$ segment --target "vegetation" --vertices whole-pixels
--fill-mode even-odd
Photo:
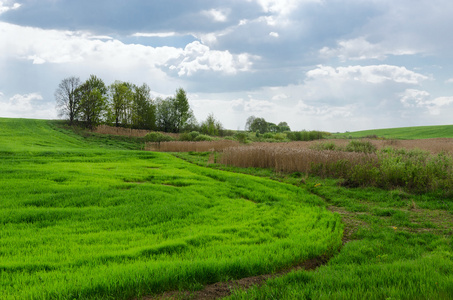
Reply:
[[[322,200],[303,189],[261,178],[209,169],[185,162],[165,153],[124,150],[126,145],[110,137],[98,141],[96,135],[81,136],[63,128],[55,127],[50,121],[7,119],[0,119],[0,170],[2,177],[0,184],[0,252],[0,299],[124,299],[171,290],[195,290],[208,283],[272,272],[320,255],[332,255],[340,248],[343,229],[338,216],[326,210]]]
[[[63,79],[55,93],[58,112],[61,117],[66,117],[71,126],[78,121],[83,122],[88,128],[93,129],[101,124],[113,124],[118,127],[153,130],[157,129],[163,131],[177,133],[192,129],[198,126],[191,110],[185,90],[180,87],[176,92],[175,96],[164,99],[151,99],[149,86],[144,83],[141,87],[131,83],[116,81],[108,87],[99,77],[92,75],[82,85],[79,78],[71,77]]]
[[[208,164],[213,168],[271,178],[298,186],[322,198],[331,210],[341,215],[345,227],[342,250],[325,264],[314,271],[296,270],[290,273],[269,280],[262,286],[244,290],[237,288],[229,299],[419,299],[451,299],[453,295],[453,241],[451,237],[453,225],[453,202],[451,196],[441,196],[437,193],[410,194],[399,189],[385,190],[369,187],[352,188],[341,186],[341,180],[325,179],[313,176],[307,176],[299,172],[284,174],[267,169],[257,168],[241,168],[216,164]],[[190,153],[176,153],[177,156],[201,165],[207,165],[207,157]]]
[[[379,137],[389,139],[417,139],[440,138],[453,138],[453,125],[442,125],[440,126],[427,126],[409,127],[397,128],[385,129],[369,130],[353,132],[339,133],[333,134],[332,137],[339,138],[352,138],[375,137]]]
[[[258,118],[252,115],[248,118],[246,122],[245,129],[246,131],[255,132],[262,134],[266,133],[267,132],[275,132],[273,133],[291,131],[289,125],[285,122],[281,122],[277,125],[273,123],[269,122],[268,122],[263,118]]]
[[[337,178],[343,180],[343,184],[351,186],[374,186],[388,189],[399,188],[412,192],[421,193],[429,191],[453,195],[453,156],[445,153],[431,154],[427,151],[396,149],[388,147],[377,151],[375,146],[368,141],[357,141],[353,140],[343,148],[336,147],[332,142],[316,144],[310,149],[291,148],[284,144],[266,144],[244,147],[233,147],[225,149],[220,159],[222,164],[240,167],[251,167],[270,168],[280,172],[299,172],[324,177]]]

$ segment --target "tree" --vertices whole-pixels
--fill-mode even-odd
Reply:
[[[288,124],[286,123],[288,122],[281,122],[278,124],[279,130],[279,132],[291,131],[291,130]]]
[[[173,103],[174,99],[172,98],[168,98],[164,99],[158,98],[156,101],[156,125],[158,130],[166,132],[176,132],[175,120],[176,120],[174,113],[174,107]]]
[[[269,126],[265,119],[263,118],[257,118],[253,116],[252,116],[247,119],[246,128],[246,130],[254,132],[258,132],[257,131],[262,134],[263,134],[269,131]]]
[[[176,132],[181,132],[184,128],[188,120],[193,114],[191,110],[185,90],[181,88],[179,88],[176,92],[176,93],[173,104],[174,106],[174,112]]]
[[[67,117],[71,125],[78,119],[80,110],[80,104],[81,100],[76,91],[80,85],[80,78],[72,76],[62,80],[54,94],[56,101],[56,105],[58,112],[59,117]]]
[[[175,97],[169,97],[165,99],[156,99],[156,125],[159,130],[167,132],[173,132],[177,133],[185,130],[192,127],[196,122],[191,109],[190,108],[186,93],[182,88],[181,88],[176,91]]]
[[[201,129],[200,129],[203,134],[207,134],[212,136],[216,136],[220,134],[219,133],[223,128],[222,124],[217,120],[215,118],[213,114],[211,114],[213,113],[209,114],[206,120],[201,123]]]
[[[144,83],[142,86],[138,86],[134,85],[133,87],[132,118],[132,127],[139,129],[143,129],[154,130],[156,126],[156,107],[153,102],[150,96],[150,89],[148,85]]]
[[[81,100],[80,107],[81,120],[86,122],[86,126],[91,129],[100,124],[104,117],[106,112],[107,106],[107,97],[106,99],[107,89],[105,83],[94,75],[91,75],[90,78],[77,89],[77,93]]]
[[[246,121],[245,130],[248,131],[252,131],[251,129],[251,125],[256,118],[256,117],[252,115],[253,116],[248,117]]]
[[[133,98],[132,84],[126,82],[116,81],[109,86],[110,101],[109,106],[110,109],[109,114],[110,114],[109,119],[114,122],[116,127],[120,127],[120,124],[125,127],[129,126],[131,123],[131,109]]]
[[[275,133],[279,132],[279,128],[276,124],[269,122],[267,122],[267,127],[269,132],[271,132]]]

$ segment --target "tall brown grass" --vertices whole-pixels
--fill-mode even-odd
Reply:
[[[380,149],[374,153],[348,152],[348,146],[335,148],[346,150],[321,150],[331,146],[323,148],[312,143],[296,144],[292,143],[280,144],[265,144],[249,146],[232,147],[225,149],[218,162],[227,165],[241,167],[271,168],[278,172],[292,173],[299,172],[318,176],[339,178],[343,179],[345,184],[356,186],[375,186],[389,189],[399,187],[418,193],[433,191],[441,191],[445,193],[453,192],[453,155],[451,140],[437,139],[428,143],[405,141],[399,141],[391,147],[384,141],[378,141],[375,146]],[[426,150],[421,150],[422,146]]]
[[[176,141],[156,143],[146,143],[145,150],[150,151],[173,152],[209,152],[221,152],[228,148],[238,146],[240,142],[228,140],[219,140],[217,141],[200,141],[196,142],[182,141]]]
[[[352,166],[365,163],[374,163],[376,160],[376,154],[370,154],[334,151],[320,151],[304,148],[296,148],[295,145],[281,144],[266,144],[268,145],[247,146],[233,147],[225,149],[219,161],[222,164],[243,167],[271,168],[279,172],[283,172],[287,173],[296,172],[311,173],[314,166],[329,165],[342,161]],[[329,176],[334,170],[318,167],[318,175]]]
[[[100,125],[93,130],[93,132],[101,134],[115,135],[131,137],[144,137],[149,133],[153,131],[147,130],[134,129],[128,128],[118,127],[114,127],[106,125]],[[168,135],[176,139],[179,138],[179,134],[175,133],[170,133],[162,132],[163,134]]]

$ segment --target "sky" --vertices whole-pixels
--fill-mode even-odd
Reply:
[[[107,85],[117,80],[150,85],[153,98],[172,96],[180,86],[187,92],[190,105],[198,121],[203,121],[211,113],[228,129],[243,129],[249,116],[261,117],[272,123],[287,122],[292,130],[319,130],[339,132],[398,127],[453,124],[453,2],[448,0],[153,0],[0,0],[0,117],[57,119],[54,93],[63,78],[75,76],[84,81],[92,74],[102,78]]]

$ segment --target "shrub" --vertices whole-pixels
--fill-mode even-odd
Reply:
[[[247,141],[247,134],[244,132],[237,132],[234,137],[235,137],[235,139],[241,143],[245,144]]]
[[[359,141],[353,140],[349,142],[345,149],[348,152],[354,152],[371,153],[375,153],[377,150],[376,146],[375,146],[369,141]]]
[[[210,141],[214,140],[209,136],[207,135],[203,135],[201,134],[197,136],[196,137],[194,140],[195,141]]]
[[[196,139],[200,134],[198,131],[193,131],[189,133],[189,135],[192,141]]]
[[[321,143],[317,142],[319,143],[313,144],[314,145],[310,146],[310,149],[322,151],[323,150],[336,150],[336,147],[335,143],[331,142],[327,142]]]
[[[270,139],[274,138],[274,134],[267,132],[269,133],[265,133],[261,136],[264,136],[262,137],[266,139]]]
[[[169,141],[173,141],[175,139],[170,136],[163,134],[159,132],[150,132],[144,138],[146,142],[155,142],[157,143]]]

